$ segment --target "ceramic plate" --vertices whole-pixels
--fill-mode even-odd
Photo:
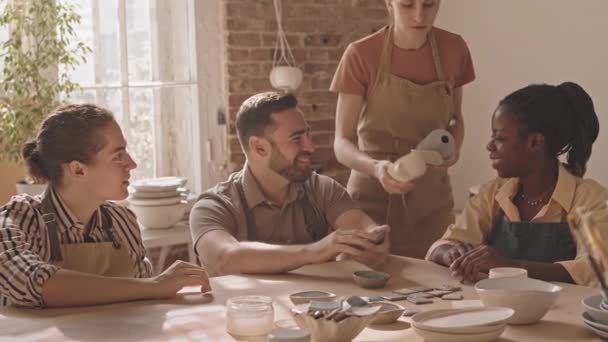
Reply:
[[[583,306],[588,313],[595,321],[602,322],[608,325],[608,311],[602,310],[601,305],[603,298],[601,295],[595,295],[585,298],[582,302]]]
[[[608,338],[608,331],[601,330],[587,324],[586,323],[586,327],[592,331],[599,336],[603,337],[604,338]]]
[[[433,342],[437,341],[440,342],[483,342],[492,341],[498,338],[504,331],[506,326],[504,325],[499,328],[495,330],[487,332],[476,334],[465,334],[445,333],[432,331],[423,329],[413,326],[414,331],[426,341]]]
[[[132,183],[132,187],[137,191],[144,192],[171,191],[175,191],[179,187],[183,187],[186,183],[188,179],[181,177],[162,177],[158,178],[155,178],[139,180]]]
[[[161,206],[177,204],[186,199],[182,196],[178,196],[176,197],[165,198],[157,199],[142,199],[130,197],[129,196],[128,200],[131,205],[140,206]]]
[[[133,191],[129,194],[134,198],[146,198],[146,199],[150,198],[154,199],[165,198],[180,196],[178,195],[182,194],[178,191],[167,191],[147,192],[143,192]]]
[[[480,333],[498,329],[514,314],[514,310],[509,308],[497,307],[482,307],[484,308],[454,309],[432,310],[417,314],[412,317],[412,321],[413,325],[423,329],[437,331],[460,333]]]
[[[588,325],[594,327],[594,328],[602,330],[608,333],[608,324],[605,324],[594,319],[589,312],[583,312],[582,316],[582,320]]]

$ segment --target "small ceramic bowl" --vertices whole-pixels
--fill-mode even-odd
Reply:
[[[370,324],[390,324],[394,323],[400,318],[406,309],[402,306],[395,303],[384,301],[379,302],[374,302],[374,305],[379,305],[381,306],[380,310],[376,313],[375,317]]]
[[[595,296],[586,297],[582,302],[586,312],[595,320],[600,323],[608,325],[608,311],[602,309],[601,307],[602,299],[602,295],[593,295]]]
[[[390,274],[382,272],[369,270],[363,271],[355,271],[353,274],[353,279],[357,285],[363,288],[375,289],[384,287],[390,278]]]
[[[289,296],[290,299],[294,305],[304,304],[308,303],[312,301],[319,301],[326,302],[333,301],[336,297],[336,295],[332,293],[323,291],[304,291],[300,292],[294,293]]]
[[[508,278],[512,277],[517,278],[527,278],[528,274],[527,270],[522,268],[504,267],[500,267],[496,268],[489,269],[489,278],[491,279],[504,278]]]

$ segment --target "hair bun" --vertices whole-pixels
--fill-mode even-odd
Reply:
[[[29,175],[34,179],[38,181],[45,180],[49,178],[48,174],[44,165],[44,163],[40,156],[40,153],[38,149],[38,144],[36,140],[32,140],[24,144],[22,150],[22,155],[27,167]]]

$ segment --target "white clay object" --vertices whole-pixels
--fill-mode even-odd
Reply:
[[[416,153],[410,153],[395,161],[390,167],[389,165],[388,171],[391,176],[392,177],[397,180],[403,182],[415,179],[421,176],[426,172],[427,167],[425,161],[420,154]]]

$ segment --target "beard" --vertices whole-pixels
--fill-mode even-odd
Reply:
[[[310,164],[302,165],[298,163],[298,157],[303,156],[309,156],[312,154],[307,152],[298,154],[292,161],[287,160],[278,148],[273,143],[273,148],[270,163],[270,168],[285,178],[292,183],[299,182],[304,182],[310,178],[312,171]]]

